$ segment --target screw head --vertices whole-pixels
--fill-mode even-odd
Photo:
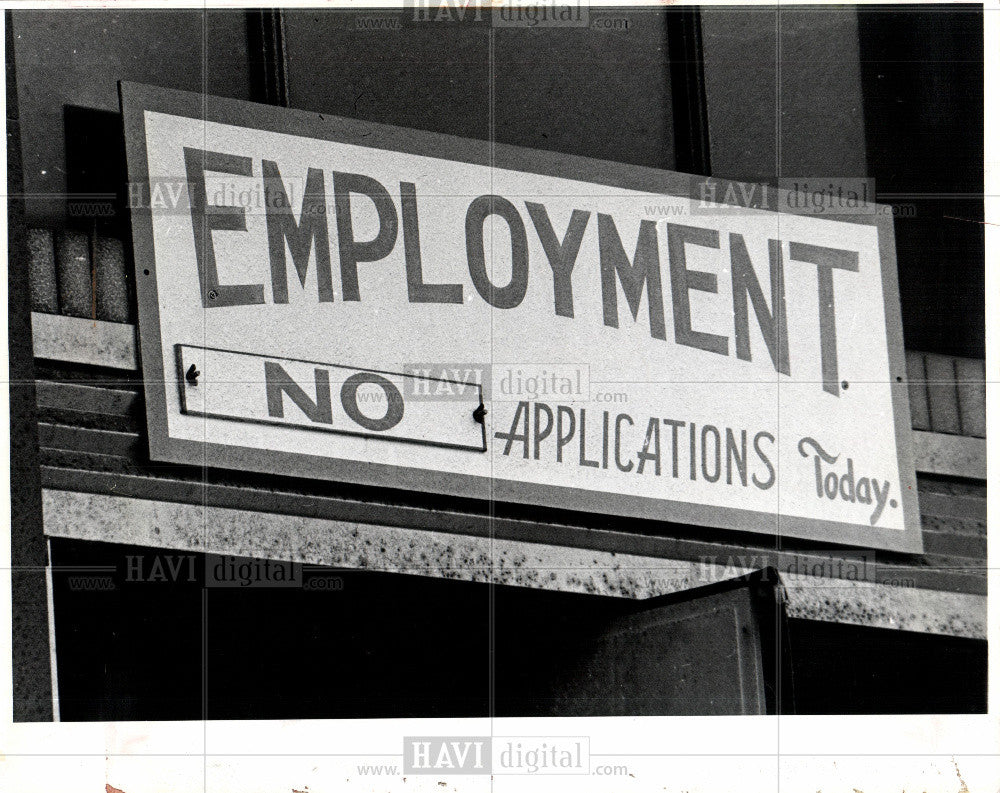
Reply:
[[[218,297],[218,292],[214,289],[213,289],[208,292],[208,298],[211,300],[216,300]]]

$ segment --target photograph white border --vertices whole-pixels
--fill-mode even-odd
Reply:
[[[890,791],[960,793],[995,793],[1000,787],[1000,725],[995,697],[990,697],[990,714],[962,716],[810,716],[552,719],[457,719],[64,723],[12,723],[10,503],[9,456],[4,453],[5,484],[0,525],[0,668],[4,684],[0,696],[0,790],[23,793],[206,791],[221,793],[364,790],[383,791],[637,791],[793,791],[835,793]],[[402,735],[589,735],[592,757],[626,758],[632,776],[608,778],[595,776],[475,777],[360,777],[354,772],[359,763],[401,762]],[[997,412],[998,330],[995,318],[1000,310],[1000,123],[997,98],[1000,75],[1000,0],[985,2],[986,106],[986,282],[988,419]],[[348,2],[137,2],[124,1],[114,8],[358,7]],[[991,518],[996,509],[997,442],[988,438],[988,508]],[[108,2],[7,2],[6,8],[107,8]],[[988,554],[988,587],[997,591],[1000,549],[993,541]],[[7,279],[3,279],[1,356],[7,373]],[[989,641],[998,641],[998,609],[994,601],[988,604]],[[995,650],[989,658],[990,693],[994,691],[999,661]],[[391,9],[402,4],[368,0],[363,7]],[[629,3],[608,1],[600,6],[662,5],[638,0]],[[0,405],[9,417],[9,390],[3,388]],[[0,422],[4,443],[9,450],[9,421]],[[7,222],[4,212],[0,232],[6,250]],[[0,179],[6,180],[6,159],[2,157]],[[708,0],[697,5],[729,5]]]

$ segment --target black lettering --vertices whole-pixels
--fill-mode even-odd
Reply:
[[[690,479],[694,482],[697,478],[697,443],[696,426],[695,422],[691,422],[689,426],[689,447]]]
[[[296,222],[277,164],[273,161],[262,160],[262,168],[265,190],[265,208],[273,298],[275,303],[288,303],[288,286],[286,260],[286,243],[301,285],[305,287],[311,249],[315,247],[318,297],[320,302],[333,302],[333,293],[324,183],[322,169],[308,168],[302,203],[300,221]]]
[[[719,235],[717,230],[668,223],[668,243],[675,336],[675,341],[679,344],[723,355],[728,355],[728,339],[723,336],[692,330],[689,290],[717,293],[717,277],[711,273],[687,269],[685,245],[690,244],[719,249]]]
[[[465,222],[466,246],[468,265],[474,286],[486,302],[495,308],[510,309],[519,306],[526,293],[528,281],[528,253],[526,233],[522,219],[513,204],[500,196],[483,195],[476,198],[468,208]],[[510,282],[505,287],[496,287],[491,280],[486,264],[483,229],[486,218],[495,214],[506,220],[510,232],[512,269]]]
[[[264,361],[266,394],[269,417],[284,418],[283,395],[287,395],[292,401],[312,422],[332,424],[332,404],[328,370],[315,368],[314,373],[316,400],[312,400],[299,384],[295,382],[280,364],[270,361]]]
[[[771,310],[769,311],[758,279],[754,270],[742,235],[730,233],[730,254],[731,262],[736,355],[740,360],[751,361],[747,297],[749,297],[775,370],[786,375],[790,374],[786,307],[781,243],[777,240],[768,240],[770,266]]]
[[[701,438],[702,454],[701,463],[702,474],[705,480],[713,483],[719,481],[721,474],[721,437],[717,428],[713,425],[705,425],[702,427]],[[709,455],[707,441],[709,435],[714,436],[714,471],[710,474],[708,470],[708,464]]]
[[[588,224],[590,213],[580,210],[573,210],[567,231],[561,243],[557,237],[544,205],[526,201],[526,206],[547,257],[553,273],[553,286],[556,316],[574,317],[572,284],[571,277],[580,248],[584,232]]]
[[[264,304],[264,284],[220,284],[212,236],[212,231],[246,231],[245,211],[242,207],[207,205],[205,173],[210,172],[249,177],[253,175],[251,158],[184,147],[184,154],[190,209],[203,307],[212,308]]]
[[[630,426],[634,426],[634,422],[628,414],[618,414],[615,423],[615,458],[617,467],[620,471],[627,472],[631,471],[634,465],[630,459],[626,465],[621,461],[621,425],[623,421],[627,421]]]
[[[741,430],[739,446],[737,445],[736,436],[731,428],[726,428],[726,478],[727,484],[733,484],[733,467],[734,463],[743,486],[747,486],[747,430]]]
[[[586,410],[581,408],[580,413],[580,430],[579,434],[580,442],[580,456],[579,463],[581,467],[599,467],[599,462],[595,460],[590,460],[586,458]]]
[[[495,438],[507,441],[503,453],[505,456],[509,456],[514,441],[519,441],[523,443],[523,455],[524,459],[528,459],[528,452],[529,418],[528,403],[524,401],[519,401],[516,411],[511,423],[510,431],[506,433],[495,431]],[[523,421],[523,432],[518,432],[518,424]]]
[[[761,431],[756,434],[753,442],[754,448],[758,456],[768,470],[768,478],[765,480],[760,480],[755,473],[751,478],[755,486],[762,490],[766,490],[774,485],[776,478],[775,470],[768,457],[760,445],[761,438],[765,438],[772,443],[775,441],[775,437],[767,431]]]
[[[834,300],[833,270],[838,269],[854,272],[859,272],[859,257],[857,252],[799,243],[791,242],[789,246],[791,260],[814,264],[817,269],[818,301],[819,307],[818,312],[821,355],[821,366],[823,381],[823,390],[839,397],[840,389],[837,354],[836,322]]]
[[[609,415],[608,411],[603,411],[603,425],[602,448],[602,468],[607,470],[609,463]]]
[[[679,474],[679,428],[685,426],[686,422],[682,421],[667,419],[663,419],[663,422],[671,427],[672,439],[672,474],[673,478],[678,478]]]
[[[377,374],[369,372],[360,372],[347,377],[341,388],[341,404],[347,415],[357,424],[371,431],[385,431],[399,424],[404,414],[404,406],[402,394],[391,381]],[[387,403],[386,414],[380,419],[371,418],[360,411],[357,400],[357,392],[360,386],[366,384],[376,385],[382,389]]]
[[[360,301],[357,264],[361,262],[371,262],[383,259],[392,251],[398,232],[398,220],[394,203],[385,187],[370,176],[333,171],[333,178],[343,301]],[[353,222],[351,212],[351,193],[366,195],[373,203],[377,212],[379,226],[378,231],[372,240],[361,242],[354,240]]]
[[[575,415],[572,409],[568,407],[560,405],[557,409],[556,415],[557,451],[556,457],[558,462],[562,462],[562,448],[567,445],[572,438],[575,432]],[[563,419],[564,415],[568,417],[568,431],[563,433]]]
[[[642,450],[637,455],[639,462],[636,471],[637,474],[642,474],[647,461],[652,461],[654,464],[654,470],[656,477],[661,474],[660,420],[656,418],[650,418],[645,436]],[[654,449],[651,453],[650,449],[651,444]]]
[[[417,210],[416,187],[413,183],[400,182],[404,253],[409,303],[463,304],[463,288],[461,284],[424,284],[420,247],[419,228]]]
[[[540,457],[540,447],[541,441],[548,437],[551,433],[553,426],[553,414],[547,403],[535,402],[534,409],[534,459],[538,460]],[[544,429],[540,429],[539,424],[540,415],[543,411],[546,415],[546,425]]]
[[[598,227],[603,303],[604,324],[609,327],[619,328],[616,275],[624,293],[633,318],[636,322],[644,286],[647,296],[651,337],[666,340],[658,244],[655,221],[641,220],[633,262],[629,262],[612,216],[598,213]]]

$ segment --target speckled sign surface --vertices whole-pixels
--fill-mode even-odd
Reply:
[[[139,331],[152,459],[307,476],[912,551],[921,550],[890,216],[864,202],[817,213],[794,193],[147,87],[122,84],[139,302]],[[184,347],[240,353],[224,367],[181,365],[178,349]],[[183,394],[193,386],[216,390],[213,414],[185,411]],[[448,381],[482,388],[482,407],[447,386]],[[486,444],[407,442],[483,434]],[[228,389],[258,403],[227,412]],[[400,429],[419,414],[412,438]],[[332,366],[357,377],[331,377]]]

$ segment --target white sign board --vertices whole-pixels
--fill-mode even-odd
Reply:
[[[505,146],[133,85],[123,85],[144,372],[152,458],[327,479],[901,550],[920,550],[891,217],[874,204],[859,204],[850,215],[805,214],[783,191]]]

